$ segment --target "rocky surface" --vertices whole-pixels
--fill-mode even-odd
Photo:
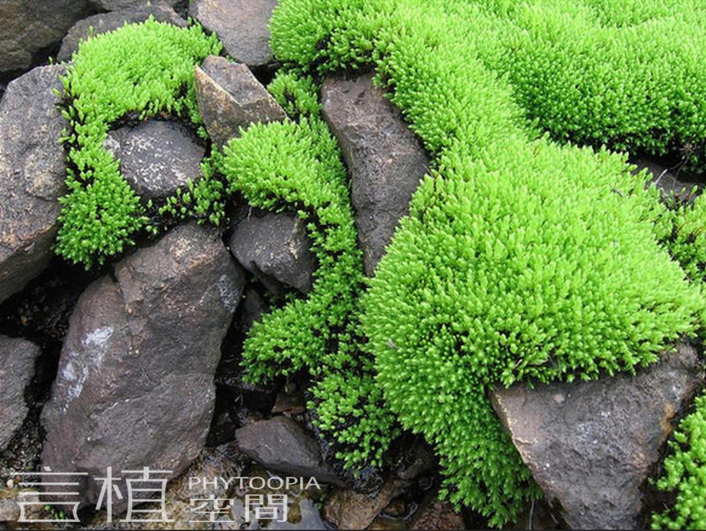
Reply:
[[[91,7],[88,0],[1,0],[0,5],[0,72],[14,71],[28,68],[32,63],[36,55],[60,42],[67,30],[76,22],[91,12]]]
[[[253,215],[244,219],[237,225],[229,242],[231,251],[242,266],[257,276],[269,290],[276,294],[283,294],[285,286],[294,288],[305,294],[312,289],[312,277],[317,265],[316,258],[310,250],[311,242],[307,234],[304,222],[295,213],[265,213],[260,217]]]
[[[168,5],[162,2],[155,2],[151,4],[143,2],[145,5],[112,12],[96,14],[77,22],[68,32],[61,43],[61,47],[57,55],[58,61],[67,61],[71,59],[73,53],[78,50],[80,42],[87,39],[91,35],[97,35],[115,30],[127,23],[137,23],[145,21],[151,16],[159,22],[168,22],[177,26],[186,27],[187,23]]]
[[[695,349],[682,344],[676,352],[664,355],[661,363],[638,372],[636,376],[622,375],[593,382],[560,383],[538,386],[532,390],[521,384],[507,389],[496,389],[492,396],[494,406],[524,461],[550,500],[557,499],[562,505],[566,522],[574,529],[628,529],[636,527],[636,520],[642,504],[641,487],[652,465],[659,459],[662,446],[672,429],[671,421],[679,412],[701,382],[700,365]]]
[[[145,7],[158,2],[164,3],[166,5],[173,6],[179,3],[180,0],[101,0],[90,0],[91,3],[97,8],[101,10],[114,11]]]
[[[244,128],[253,123],[266,123],[283,120],[287,114],[245,65],[233,63],[222,57],[208,56],[200,67],[196,67],[195,80],[197,102],[207,130],[215,145],[222,146],[230,139],[239,135],[239,128]]]
[[[252,423],[236,431],[236,437],[241,451],[265,467],[292,476],[312,477],[322,482],[337,485],[344,485],[325,462],[314,437],[293,420],[282,416],[278,416],[271,419]]]
[[[22,424],[28,412],[28,408],[25,402],[25,389],[31,381],[34,374],[36,360],[42,351],[38,346],[27,340],[12,338],[0,335],[0,452],[4,451],[15,434]]]
[[[42,419],[47,435],[42,458],[43,465],[60,472],[86,471],[93,477],[104,477],[108,465],[117,470],[135,470],[147,466],[154,470],[170,471],[171,478],[178,475],[198,456],[204,445],[214,408],[214,375],[220,356],[220,347],[241,295],[244,277],[217,236],[204,227],[191,223],[174,229],[151,247],[145,247],[117,264],[113,275],[99,279],[83,293],[71,318],[69,331],[65,340],[50,403],[44,409]],[[78,491],[83,502],[96,503],[100,489],[98,482],[83,480]]]
[[[385,98],[382,91],[373,85],[372,75],[368,74],[352,79],[330,78],[325,81],[322,88],[323,115],[340,143],[352,182],[352,201],[355,211],[360,244],[363,251],[366,275],[372,276],[376,267],[393,235],[400,218],[408,213],[408,204],[422,176],[427,172],[429,161],[417,138],[406,126],[399,111]]]
[[[133,128],[125,127],[109,133],[104,146],[121,160],[121,171],[125,178],[140,195],[151,198],[157,198],[169,196],[179,188],[186,185],[189,180],[196,181],[201,175],[200,164],[206,149],[198,144],[188,130],[179,123],[159,120],[150,120]]]
[[[274,60],[270,46],[269,20],[278,0],[193,0],[189,6],[189,15],[197,20],[208,30],[216,33],[222,42],[226,53],[236,61],[252,67],[263,66]]]
[[[375,496],[371,496],[351,490],[337,490],[328,497],[323,509],[323,515],[325,519],[336,525],[338,529],[366,529],[381,511],[387,507],[391,500],[402,493],[408,485],[405,481],[391,480],[386,482]]]
[[[64,152],[58,141],[66,124],[56,107],[57,99],[52,90],[61,88],[59,77],[64,70],[62,66],[49,66],[35,69],[10,83],[0,105],[0,180],[2,187],[0,198],[0,302],[19,291],[45,268],[53,255],[51,247],[58,229],[57,219],[60,211],[58,199],[64,192],[65,171]]]
[[[454,511],[453,507],[450,503],[442,501],[438,498],[438,492],[433,491],[426,498],[414,516],[411,523],[410,528],[431,531],[442,531],[463,530],[467,528],[461,515]]]

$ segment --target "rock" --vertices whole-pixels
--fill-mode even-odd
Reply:
[[[392,499],[400,495],[408,485],[405,481],[391,480],[386,482],[375,497],[349,490],[337,490],[328,497],[323,508],[323,515],[324,519],[336,525],[338,529],[354,529],[359,530],[366,529],[384,509],[388,506]]]
[[[157,3],[153,0],[90,0],[93,5],[98,9],[102,10],[113,11],[144,8],[149,7],[151,3]],[[179,3],[180,0],[157,0],[157,2],[163,3],[169,6],[174,6]]]
[[[421,178],[428,170],[429,161],[417,138],[406,126],[399,111],[384,97],[382,90],[374,86],[372,74],[367,74],[354,79],[328,78],[322,86],[323,115],[339,142],[352,182],[352,203],[355,209],[360,245],[363,251],[366,275],[372,276],[379,261],[385,253],[385,248],[391,240],[400,218],[408,213],[408,204]]]
[[[558,499],[563,508],[566,522],[573,529],[631,529],[636,527],[636,518],[641,509],[642,499],[641,487],[652,464],[660,458],[660,451],[672,428],[670,421],[679,413],[703,378],[695,348],[680,344],[676,352],[664,355],[660,363],[640,371],[636,376],[622,375],[592,382],[539,384],[533,391],[524,385],[516,385],[508,389],[496,389],[492,395],[493,404],[522,458],[549,499]]]
[[[463,530],[467,529],[463,517],[455,511],[450,503],[439,499],[437,490],[432,490],[426,495],[411,522],[410,529],[416,529],[434,531],[442,531]]]
[[[206,150],[194,141],[193,137],[185,127],[175,122],[151,120],[141,124],[134,128],[126,127],[110,132],[104,146],[121,160],[121,171],[128,182],[139,194],[151,198],[157,198],[169,196],[179,188],[186,185],[189,180],[196,181],[201,175],[200,164]]]
[[[204,120],[206,128],[214,143],[220,147],[226,144],[229,139],[239,136],[239,129],[244,128],[253,123],[268,123],[274,121],[280,121],[286,118],[286,113],[244,64],[235,64],[222,57],[208,56],[201,67],[196,67],[195,72],[196,95],[200,113]]]
[[[69,331],[64,343],[51,399],[42,413],[42,421],[47,434],[42,457],[43,465],[59,472],[88,472],[91,477],[103,477],[109,465],[116,471],[149,468],[169,472],[168,478],[177,476],[199,455],[205,442],[214,408],[215,391],[214,375],[220,356],[220,347],[242,292],[244,277],[215,233],[193,222],[176,228],[151,247],[142,248],[116,265],[114,274],[97,280],[81,296],[71,318]],[[95,504],[100,490],[100,483],[82,480],[79,490],[81,502]],[[116,510],[125,508],[123,500]]]
[[[0,452],[4,451],[17,431],[22,425],[28,412],[24,397],[25,389],[30,383],[34,375],[35,367],[35,362],[41,352],[39,347],[27,340],[10,338],[0,335]]]
[[[71,61],[72,54],[78,50],[80,42],[86,40],[92,34],[97,35],[115,30],[127,23],[137,23],[145,21],[151,16],[159,22],[167,22],[180,27],[186,27],[187,23],[171,7],[163,3],[141,5],[123,10],[93,15],[76,23],[64,38],[57,56],[58,61]]]
[[[0,6],[0,72],[16,71],[30,67],[36,55],[60,42],[67,30],[77,21],[91,13],[88,0],[1,0]]]
[[[273,61],[270,43],[269,20],[278,0],[193,0],[189,7],[189,16],[195,18],[208,30],[216,33],[223,43],[226,53],[236,61],[252,67],[263,66]]]
[[[319,481],[336,485],[344,485],[323,459],[316,440],[293,420],[286,417],[279,416],[271,419],[253,423],[241,428],[236,431],[236,436],[240,450],[249,457],[267,468],[293,476],[312,477]]]
[[[697,187],[699,194],[704,185],[691,180],[687,177],[683,178],[670,169],[648,159],[638,158],[631,161],[631,163],[637,166],[636,172],[646,169],[653,175],[652,184],[661,190],[663,197],[668,198],[672,193],[679,199],[683,201],[690,199],[692,188]]]
[[[262,217],[252,216],[243,220],[237,225],[229,242],[230,250],[243,267],[256,275],[271,292],[278,295],[285,293],[283,285],[294,288],[305,294],[312,289],[312,277],[317,265],[316,257],[310,250],[311,242],[307,235],[305,223],[295,213],[265,213]]]
[[[66,124],[56,107],[57,99],[52,90],[61,88],[59,77],[65,70],[60,66],[50,66],[35,69],[10,83],[0,105],[0,179],[2,186],[0,197],[0,302],[22,289],[32,279],[42,272],[54,255],[51,248],[58,228],[57,219],[60,211],[59,198],[64,192],[65,171],[64,152],[58,141]]]
[[[433,469],[437,465],[437,460],[430,446],[422,439],[416,438],[413,442],[401,445],[402,447],[401,454],[397,462],[393,464],[392,471],[395,477],[404,480],[412,480]]]
[[[235,324],[241,332],[247,333],[254,323],[260,320],[262,316],[268,311],[269,305],[261,295],[254,288],[246,288],[240,308],[236,317]]]

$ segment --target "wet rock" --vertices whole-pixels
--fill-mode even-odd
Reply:
[[[326,520],[336,525],[338,529],[366,529],[375,519],[390,503],[392,499],[400,495],[407,488],[408,483],[396,480],[391,480],[386,482],[380,491],[374,496],[370,496],[350,490],[337,490],[328,497],[323,508],[323,515]]]
[[[236,437],[240,448],[245,454],[265,467],[291,476],[312,477],[319,481],[336,485],[343,485],[342,481],[333,472],[323,459],[316,440],[292,419],[285,417],[279,416],[271,419],[252,423],[236,431]]]
[[[663,197],[669,197],[672,193],[679,199],[683,201],[690,198],[692,189],[695,187],[700,191],[704,186],[688,178],[688,176],[681,176],[670,168],[667,168],[651,160],[642,158],[636,158],[630,162],[638,167],[636,171],[647,169],[653,176],[651,183],[661,190]]]
[[[439,500],[437,491],[431,491],[427,496],[414,516],[410,528],[415,529],[434,531],[440,531],[463,530],[467,528],[462,516],[454,511],[453,507],[450,503]]]
[[[237,226],[229,242],[231,251],[238,261],[249,271],[255,274],[272,293],[279,295],[283,294],[286,286],[294,288],[305,294],[312,289],[312,276],[317,264],[316,259],[310,249],[311,243],[306,232],[305,224],[295,213],[265,213],[262,217],[252,216],[241,221]]]
[[[423,440],[417,439],[407,445],[403,445],[400,457],[393,467],[393,473],[395,477],[404,480],[412,480],[429,471],[436,466],[437,460],[430,446]]]
[[[273,60],[270,44],[269,20],[278,0],[193,0],[189,7],[189,16],[195,18],[208,30],[216,33],[223,43],[226,53],[236,61],[254,67],[266,65]]]
[[[61,88],[59,77],[65,69],[60,66],[50,66],[35,69],[10,83],[0,105],[0,179],[2,186],[0,197],[0,303],[18,291],[45,269],[53,255],[51,247],[58,229],[57,219],[60,211],[59,198],[64,192],[65,171],[64,152],[58,141],[66,124],[56,107],[57,99],[52,90]]]
[[[90,0],[95,7],[102,10],[113,11],[149,7],[151,3],[157,3],[152,0]],[[180,0],[157,0],[169,6],[175,6]]]
[[[206,150],[195,142],[189,131],[180,124],[173,122],[150,120],[134,128],[126,127],[110,132],[104,146],[121,160],[121,171],[128,182],[139,194],[151,198],[165,197],[171,195],[179,188],[186,185],[189,180],[196,181],[201,175],[200,164]]]
[[[652,464],[659,458],[661,448],[672,428],[670,421],[676,416],[702,380],[697,352],[691,347],[681,344],[676,352],[664,355],[660,364],[639,371],[636,376],[622,375],[592,382],[543,384],[532,390],[522,384],[506,389],[496,389],[492,396],[493,404],[523,459],[550,500],[557,499],[562,505],[566,522],[574,529],[630,529],[636,527],[636,517],[641,510],[642,496],[640,489]]]
[[[87,39],[91,34],[97,35],[115,30],[127,23],[137,23],[145,21],[151,16],[159,22],[167,22],[180,27],[186,27],[187,23],[167,4],[159,2],[152,4],[141,2],[139,6],[123,10],[93,15],[76,23],[64,38],[57,56],[58,61],[69,61],[74,53],[79,49],[79,43]]]
[[[208,56],[200,67],[196,67],[195,74],[196,95],[200,113],[203,117],[206,128],[214,143],[221,147],[230,139],[239,135],[239,129],[254,123],[266,123],[283,120],[287,114],[244,64],[233,63],[222,57]]]
[[[205,442],[214,408],[214,375],[220,356],[220,347],[240,298],[244,277],[215,233],[193,222],[176,228],[151,247],[142,248],[116,265],[114,275],[99,279],[82,294],[72,315],[50,401],[44,409],[42,419],[47,435],[42,458],[43,465],[60,472],[87,471],[91,477],[103,477],[109,465],[116,471],[141,469],[146,466],[154,470],[170,471],[169,477],[176,477],[199,455]],[[84,479],[78,489],[82,502],[96,504],[101,484]]]
[[[0,72],[6,72],[25,69],[31,65],[34,57],[44,50],[60,42],[67,30],[77,21],[90,14],[91,7],[88,0],[1,0],[0,6]]]
[[[27,340],[0,336],[0,453],[5,449],[17,431],[22,425],[28,412],[28,408],[25,402],[25,389],[32,380],[35,370],[35,363],[41,351],[38,346]]]
[[[365,274],[372,276],[376,267],[393,235],[399,219],[408,213],[408,204],[421,178],[427,171],[429,162],[417,138],[406,126],[399,111],[385,98],[382,91],[373,85],[372,75],[364,75],[354,79],[328,78],[322,88],[323,115],[340,143],[352,182],[352,202],[355,209],[360,244],[364,254]]]

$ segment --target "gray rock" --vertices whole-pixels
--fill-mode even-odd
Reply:
[[[98,9],[110,11],[115,11],[138,8],[143,8],[148,6],[152,3],[155,3],[154,0],[90,0],[93,5]],[[166,5],[173,6],[180,2],[178,0],[162,0]]]
[[[323,509],[324,518],[336,525],[338,529],[360,530],[367,529],[381,511],[387,507],[391,500],[403,493],[410,484],[397,480],[388,480],[374,497],[351,490],[337,490],[328,497]]]
[[[311,243],[306,232],[305,223],[294,213],[266,213],[261,217],[251,216],[243,220],[237,225],[229,243],[232,252],[241,265],[258,277],[269,290],[276,294],[283,294],[283,285],[293,287],[306,294],[311,290],[313,273],[317,265],[316,258],[310,250]]]
[[[343,483],[325,462],[315,439],[292,419],[281,416],[270,419],[253,423],[241,428],[236,431],[236,437],[240,450],[248,456],[267,468],[297,477],[313,477],[322,482],[337,485],[343,485]]]
[[[214,408],[215,393],[214,376],[220,357],[220,347],[242,293],[244,277],[215,233],[193,222],[174,229],[151,247],[142,248],[116,265],[114,275],[99,279],[82,294],[71,318],[50,400],[41,417],[47,434],[42,457],[43,465],[59,472],[88,472],[91,477],[102,477],[109,465],[115,470],[135,470],[147,466],[154,470],[170,471],[169,477],[176,477],[199,455],[204,445]],[[85,479],[78,489],[83,503],[96,504],[101,484]]]
[[[56,107],[57,99],[51,89],[61,89],[59,77],[65,70],[60,66],[49,66],[35,69],[10,83],[0,105],[0,179],[2,186],[0,197],[0,302],[19,291],[45,268],[53,256],[51,248],[58,228],[57,220],[60,210],[58,199],[63,194],[66,169],[63,150],[58,141],[66,124]]]
[[[268,123],[274,121],[280,121],[286,118],[286,113],[244,64],[235,64],[222,57],[208,56],[201,67],[196,67],[195,75],[196,95],[200,113],[213,142],[220,147],[233,137],[239,136],[239,129],[244,128],[253,123]]]
[[[76,22],[90,13],[90,5],[88,0],[1,0],[0,5],[0,62],[0,72],[4,72],[29,68],[36,53],[60,42],[67,30]]]
[[[429,162],[423,149],[415,136],[406,126],[399,112],[384,96],[382,91],[373,85],[372,75],[364,75],[354,79],[328,78],[322,88],[323,115],[339,142],[352,180],[352,203],[355,209],[360,245],[363,251],[366,275],[372,276],[379,261],[385,253],[385,248],[391,240],[400,218],[408,213],[408,204],[421,178],[427,171]]]
[[[273,61],[270,43],[269,21],[273,10],[277,4],[277,0],[193,0],[189,7],[189,16],[195,18],[208,30],[216,33],[223,43],[226,53],[236,61],[252,67],[263,66]]]
[[[684,201],[690,199],[692,190],[696,187],[698,192],[701,192],[703,185],[680,175],[670,169],[648,159],[642,158],[638,158],[631,161],[631,163],[637,166],[637,172],[646,169],[652,174],[653,178],[650,183],[661,190],[663,197],[667,198],[673,193],[677,199]]]
[[[97,14],[77,22],[69,31],[62,41],[61,47],[57,55],[58,61],[69,61],[74,53],[79,49],[79,43],[87,39],[92,34],[97,35],[115,30],[127,23],[138,23],[146,20],[151,16],[159,22],[167,22],[180,27],[186,27],[187,24],[169,5],[162,3],[156,3],[113,12]]]
[[[17,431],[22,425],[28,411],[24,396],[25,390],[30,383],[34,375],[35,362],[41,351],[38,346],[26,340],[0,336],[0,453],[5,449]]]
[[[206,150],[194,141],[193,137],[185,127],[175,122],[150,120],[133,128],[125,127],[109,133],[104,146],[121,160],[121,170],[125,178],[140,195],[151,198],[157,198],[169,196],[179,188],[186,185],[189,180],[196,181],[201,175],[200,164]]]
[[[588,382],[541,385],[532,390],[524,385],[516,385],[508,389],[496,389],[492,396],[493,404],[522,458],[549,499],[559,499],[567,524],[573,529],[634,529],[642,504],[641,487],[652,464],[660,458],[660,451],[672,428],[670,421],[677,415],[703,379],[696,350],[681,344],[676,352],[664,355],[660,364],[642,370],[635,376],[624,375]]]

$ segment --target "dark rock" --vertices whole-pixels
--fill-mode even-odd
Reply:
[[[293,420],[286,417],[279,416],[271,419],[253,423],[237,430],[236,435],[239,447],[244,453],[265,467],[293,476],[312,477],[322,482],[337,485],[343,484],[324,461],[315,439]]]
[[[69,31],[62,41],[61,47],[57,55],[58,61],[69,61],[74,53],[79,49],[79,43],[87,39],[91,34],[97,35],[118,29],[127,23],[137,23],[145,21],[151,16],[159,22],[167,22],[180,27],[186,27],[187,24],[169,5],[162,3],[153,3],[119,11],[97,14],[77,22]]]
[[[0,5],[0,62],[0,72],[6,72],[25,69],[32,64],[35,54],[60,42],[67,30],[76,22],[90,13],[90,5],[88,0],[1,0]]]
[[[243,299],[236,318],[236,325],[241,332],[246,333],[256,321],[259,321],[263,314],[267,313],[269,306],[263,297],[254,288],[246,288],[243,297]]]
[[[393,473],[395,477],[404,480],[412,480],[433,469],[437,465],[437,460],[431,448],[424,440],[418,439],[408,446],[403,447],[401,456],[393,468]]]
[[[450,503],[442,501],[438,499],[438,492],[432,490],[424,501],[414,517],[409,529],[414,529],[434,531],[442,531],[463,530],[467,528],[462,516],[454,511],[453,507]]]
[[[196,67],[195,74],[196,95],[200,113],[203,118],[207,131],[216,145],[223,146],[230,139],[239,136],[239,129],[254,123],[268,123],[274,121],[280,121],[286,118],[286,113],[245,65],[233,63],[222,57],[208,56],[201,67]]]
[[[278,0],[193,0],[189,7],[189,15],[197,20],[208,30],[216,33],[223,43],[226,53],[236,61],[252,67],[262,66],[270,63],[273,59],[270,43],[269,20]]]
[[[352,180],[352,202],[355,210],[360,244],[363,251],[366,275],[372,276],[379,261],[385,253],[385,248],[391,240],[400,218],[408,213],[408,204],[421,178],[427,171],[429,162],[423,149],[415,136],[406,126],[399,111],[385,98],[383,92],[374,85],[370,73],[351,80],[339,78],[328,78],[322,88],[323,115],[339,142]]]
[[[57,219],[60,211],[58,200],[64,191],[65,171],[64,152],[58,141],[66,124],[56,107],[57,99],[52,90],[61,88],[59,77],[65,69],[60,66],[49,66],[35,69],[10,83],[0,105],[0,179],[2,186],[0,197],[0,302],[19,291],[47,266],[53,255],[51,247],[58,229]]]
[[[638,158],[630,162],[638,167],[636,171],[647,170],[654,176],[650,183],[661,190],[663,197],[667,198],[673,193],[677,199],[684,201],[690,199],[692,190],[695,186],[700,193],[703,185],[680,175],[668,168],[648,159]]]
[[[310,250],[311,242],[307,235],[305,223],[295,213],[265,213],[262,217],[252,216],[241,221],[237,226],[229,242],[231,251],[239,262],[249,271],[255,274],[271,292],[280,295],[284,292],[282,285],[292,287],[305,294],[312,289],[312,277],[317,265],[316,258]]]
[[[272,414],[281,414],[288,416],[300,415],[306,411],[306,400],[302,392],[296,392],[291,394],[282,390],[277,396],[275,403],[272,410]]]
[[[367,528],[375,519],[390,503],[392,499],[400,495],[408,487],[408,483],[396,480],[391,480],[386,482],[382,488],[375,496],[371,496],[351,490],[337,490],[327,498],[323,510],[324,519],[336,525],[338,529],[361,530]]]
[[[196,181],[201,175],[200,164],[206,150],[194,141],[188,130],[183,126],[175,122],[151,120],[132,128],[124,127],[110,133],[104,145],[117,158],[121,159],[121,171],[128,182],[139,194],[151,198],[165,197],[171,195],[179,188],[186,185],[189,180]]]
[[[24,399],[25,389],[33,378],[35,370],[35,362],[41,351],[38,346],[26,340],[0,336],[0,453],[5,449],[17,431],[22,425],[28,412],[28,408]]]
[[[149,7],[151,3],[157,3],[152,0],[90,0],[95,7],[102,10],[113,11]],[[180,0],[156,0],[164,3],[169,6],[175,6]]]
[[[220,356],[220,347],[240,298],[244,277],[215,233],[194,223],[175,228],[151,247],[143,248],[115,265],[115,274],[98,280],[83,293],[71,318],[69,331],[64,344],[51,400],[44,409],[42,421],[47,433],[42,464],[60,472],[88,472],[91,477],[102,477],[109,465],[115,470],[135,470],[147,466],[154,470],[171,471],[171,477],[177,476],[198,456],[204,445],[214,407],[214,375]],[[96,503],[101,485],[85,479],[78,490],[84,503]]]
[[[697,352],[692,348],[681,344],[676,352],[664,355],[660,364],[641,370],[636,376],[622,375],[590,382],[540,384],[533,390],[524,385],[517,385],[507,389],[496,389],[492,396],[493,404],[522,458],[549,499],[557,499],[562,505],[566,522],[573,529],[631,529],[636,527],[636,518],[641,509],[642,499],[641,487],[652,464],[659,459],[662,446],[672,429],[670,421],[677,415],[702,380]]]

